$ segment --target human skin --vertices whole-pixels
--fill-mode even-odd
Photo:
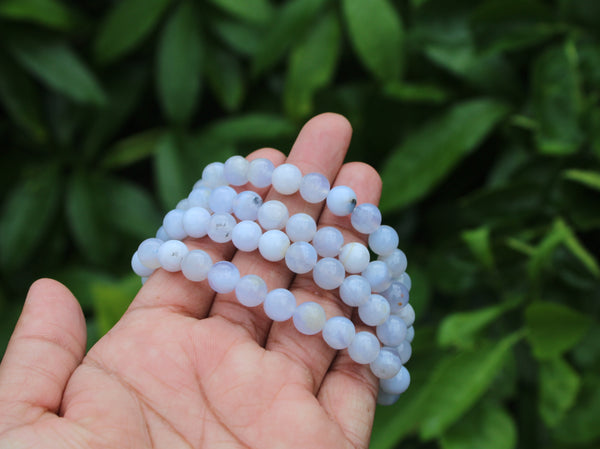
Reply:
[[[46,278],[32,284],[0,368],[0,448],[256,448],[368,448],[377,395],[377,380],[366,365],[358,365],[350,359],[346,351],[335,351],[327,346],[320,335],[306,336],[299,333],[290,321],[272,324],[260,307],[247,308],[238,303],[233,294],[215,294],[205,282],[191,283],[181,274],[158,270],[147,280],[121,319],[86,355],[86,324],[78,301],[64,285]],[[303,173],[321,172],[335,185],[352,186],[360,202],[378,203],[382,183],[376,171],[365,163],[343,163],[352,133],[348,120],[336,114],[322,114],[310,120],[300,132],[286,162],[296,164]],[[310,275],[293,275],[282,262],[267,262],[257,253],[236,252],[232,244],[215,244],[206,238],[185,240],[190,249],[205,249],[214,260],[232,260],[243,274],[253,273],[262,277],[270,289],[282,287],[291,289],[299,302],[316,301],[324,307],[328,317],[339,315],[352,316],[352,310],[339,300],[337,290],[326,291],[316,287]],[[285,197],[269,189],[256,189],[265,198],[283,200],[291,213],[304,212],[314,217],[320,226],[336,226],[344,233],[345,241],[366,242],[366,236],[353,231],[348,217],[336,217],[320,205],[306,203],[298,194]],[[287,158],[277,150],[265,148],[253,152],[247,159],[267,157],[277,166]]]

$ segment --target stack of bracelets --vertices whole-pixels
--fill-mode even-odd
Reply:
[[[157,235],[142,242],[132,257],[133,271],[144,280],[158,267],[171,272],[181,271],[187,279],[198,282],[206,280],[216,293],[234,292],[238,301],[249,308],[263,305],[265,314],[274,321],[285,321],[291,318],[297,330],[306,335],[321,333],[326,343],[335,350],[347,349],[350,357],[359,364],[370,364],[371,372],[380,379],[378,404],[392,405],[409,386],[410,376],[404,365],[411,356],[415,314],[409,302],[410,278],[406,272],[407,260],[402,250],[398,249],[399,237],[394,229],[381,223],[381,214],[377,206],[369,203],[357,204],[357,196],[351,188],[344,186],[331,187],[328,178],[318,173],[302,174],[296,166],[286,163],[275,168],[269,159],[256,159],[250,162],[241,156],[233,156],[224,163],[217,162],[209,164],[187,198],[180,201],[176,208],[167,213]],[[214,242],[223,243],[231,241],[238,251],[250,252],[257,250],[266,260],[274,262],[285,260],[287,267],[295,274],[312,273],[315,284],[325,290],[339,289],[339,297],[347,306],[358,307],[358,315],[364,324],[375,327],[375,334],[365,331],[357,332],[351,320],[343,316],[327,317],[322,306],[312,301],[297,305],[293,293],[289,289],[279,288],[269,291],[264,280],[253,273],[241,277],[237,267],[230,261],[213,262],[208,253],[202,250],[189,250],[182,241],[185,237],[200,238],[207,236]],[[276,200],[264,202],[256,192],[248,190],[238,193],[229,185],[242,186],[249,183],[258,188],[271,187],[280,194],[289,195],[299,192],[302,198],[309,203],[326,202],[327,208],[336,216],[350,216],[351,226],[360,233],[367,234],[369,248],[358,242],[344,243],[343,235],[337,228],[329,226],[318,229],[315,221],[309,214],[297,213],[290,217],[286,205]],[[371,262],[369,249],[379,257]]]

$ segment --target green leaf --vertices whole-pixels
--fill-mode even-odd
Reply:
[[[45,26],[50,28],[64,31],[72,28],[75,23],[77,18],[75,13],[62,3],[56,0],[2,0],[0,3],[0,17],[4,17],[11,20],[29,22]]]
[[[263,34],[261,29],[244,22],[235,21],[226,18],[214,17],[208,24],[216,35],[229,47],[237,53],[247,56],[252,56],[258,51]]]
[[[600,378],[596,375],[590,373],[587,377],[583,379],[583,384],[577,402],[574,407],[569,410],[564,419],[554,428],[556,440],[566,443],[566,447],[573,447],[587,444],[587,447],[598,447],[593,441],[600,438],[600,426],[598,426],[598,416],[600,416]]]
[[[108,332],[120,319],[139,290],[141,285],[139,277],[135,275],[130,275],[120,280],[112,282],[97,282],[91,285],[91,289],[93,297],[94,310],[100,332],[102,335]]]
[[[65,42],[58,41],[51,39],[45,39],[40,36],[22,36],[9,42],[9,47],[15,57],[25,69],[49,87],[63,94],[76,102],[98,105],[106,104],[106,96],[92,72]]]
[[[226,111],[231,112],[238,110],[240,107],[244,98],[245,91],[243,70],[238,60],[230,53],[215,47],[208,47],[206,55],[207,60],[206,69],[206,75],[212,91],[221,105]]]
[[[101,166],[108,168],[119,168],[134,164],[154,154],[156,150],[158,142],[164,134],[164,130],[160,129],[151,129],[125,138],[118,142],[106,152],[106,155]]]
[[[441,436],[440,442],[442,449],[512,449],[516,447],[517,439],[517,429],[515,423],[510,415],[500,406],[485,403],[476,407]]]
[[[183,123],[188,121],[193,113],[197,103],[201,86],[203,58],[203,46],[198,26],[198,18],[194,5],[190,0],[181,3],[168,19],[162,32],[157,49],[157,86],[160,102],[165,113],[170,120],[177,123]]]
[[[107,64],[113,62],[136,48],[152,31],[171,2],[171,0],[121,0],[115,4],[102,21],[94,42],[94,51],[96,58],[100,63]]]
[[[267,22],[273,16],[273,9],[269,1],[270,0],[246,0],[242,1],[236,0],[209,0],[215,5],[234,16],[246,21],[262,24]]]
[[[337,18],[333,13],[329,13],[319,20],[314,27],[294,49],[290,57],[284,95],[284,103],[289,116],[297,118],[301,118],[310,114],[313,108],[312,97],[317,90],[329,84],[334,74],[339,54],[341,32]]]
[[[463,231],[461,234],[462,239],[467,245],[472,254],[477,258],[482,265],[488,269],[494,269],[494,257],[491,246],[490,233],[490,228],[486,226],[483,226],[475,229]]]
[[[114,280],[110,275],[103,271],[95,270],[78,265],[62,267],[57,273],[53,274],[53,278],[62,283],[70,290],[80,303],[86,315],[94,309],[93,299],[92,286],[98,283],[109,283]]]
[[[452,107],[442,116],[429,122],[408,136],[398,148],[394,149],[391,156],[384,165],[381,174],[385,187],[380,205],[383,212],[402,208],[425,195],[454,168],[459,161],[476,148],[508,112],[508,107],[503,103],[488,99],[478,99],[464,102]]]
[[[49,226],[58,211],[59,206],[60,194],[62,188],[60,175],[56,167],[51,164],[31,169],[25,179],[16,185],[3,201],[3,212],[0,221],[0,262],[6,271],[21,268],[35,250],[49,230]]]
[[[174,135],[168,134],[164,134],[157,143],[156,151],[154,157],[154,171],[159,197],[164,208],[168,210],[175,208],[178,202],[183,198],[187,197],[192,187],[187,181],[186,164],[184,160],[182,152]]]
[[[532,73],[533,105],[534,118],[538,121],[538,129],[536,135],[537,147],[541,153],[561,155],[575,153],[583,142],[583,136],[579,121],[582,99],[577,62],[576,50],[572,42],[567,42],[547,49],[535,60]]]
[[[580,379],[576,371],[566,362],[562,358],[558,357],[541,363],[539,372],[540,380],[540,387],[538,408],[541,416],[548,427],[555,427],[567,412],[573,405],[580,387]]]
[[[301,39],[305,31],[313,25],[315,18],[323,6],[328,0],[290,0],[280,6],[272,20],[272,24],[266,31],[253,58],[252,65],[252,73],[256,76],[263,73],[274,66],[281,58],[292,44]]]
[[[264,146],[266,141],[283,137],[288,137],[292,135],[296,132],[296,127],[288,120],[282,117],[275,115],[259,113],[252,113],[247,115],[235,116],[215,122],[202,132],[212,138],[226,142],[235,142],[262,141]]]
[[[590,327],[590,318],[568,307],[557,303],[537,302],[530,305],[525,311],[525,319],[527,327],[527,337],[531,345],[534,356],[539,359],[551,359],[559,356],[570,349],[580,341]]]
[[[592,189],[599,190],[600,192],[600,172],[595,171],[585,170],[572,169],[564,172],[563,176],[567,179],[579,183]]]
[[[360,0],[343,0],[342,4],[345,19],[352,45],[363,65],[372,72],[374,76],[383,81],[391,82],[399,78],[402,70],[404,32],[399,13],[388,0],[371,0],[367,2]]]
[[[440,103],[447,101],[449,96],[449,92],[438,86],[433,84],[409,83],[397,81],[395,82],[387,83],[384,87],[384,93],[387,97],[404,102]]]

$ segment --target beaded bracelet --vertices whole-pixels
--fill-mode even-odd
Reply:
[[[292,318],[295,327],[303,334],[312,335],[321,332],[326,343],[336,350],[347,349],[351,358],[358,363],[369,364],[373,373],[381,379],[378,403],[385,405],[394,403],[410,384],[410,376],[404,365],[412,354],[414,310],[409,303],[410,278],[406,272],[406,255],[398,248],[398,235],[393,228],[381,224],[381,213],[375,205],[366,203],[357,206],[356,195],[351,188],[342,185],[332,188],[324,174],[312,173],[303,176],[298,168],[290,163],[276,167],[268,159],[257,159],[251,162],[240,156],[233,156],[224,163],[209,164],[187,198],[180,201],[175,209],[167,213],[156,236],[141,243],[132,259],[133,270],[145,280],[159,266],[168,271],[180,271],[191,281],[207,281],[216,293],[234,292],[240,304],[252,307],[262,304],[266,315],[274,321],[285,321]],[[181,240],[187,237],[201,238],[207,235],[218,244],[231,241],[239,251],[253,251],[257,249],[267,261],[284,261],[290,270],[297,274],[313,272],[313,279],[319,287],[329,290],[339,288],[340,297],[346,305],[358,307],[359,316],[365,324],[376,327],[376,336],[369,332],[356,332],[354,325],[347,317],[339,316],[327,319],[323,308],[315,302],[306,302],[297,306],[295,297],[288,289],[280,288],[269,291],[264,280],[252,273],[242,277],[233,263],[226,261],[214,262],[204,250],[189,250]],[[318,230],[314,219],[303,212],[289,217],[287,206],[276,200],[264,202],[256,192],[249,190],[238,193],[229,185],[240,186],[249,182],[256,187],[272,187],[284,196],[298,192],[308,203],[318,203],[325,200],[329,211],[338,216],[351,215],[351,224],[358,232],[369,235],[368,242],[372,251],[379,255],[379,260],[371,262],[369,250],[359,242],[344,243],[342,233],[334,227],[324,227]]]

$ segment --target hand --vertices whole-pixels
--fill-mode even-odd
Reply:
[[[0,368],[0,448],[256,448],[368,448],[377,394],[377,381],[367,366],[354,363],[344,351],[336,352],[327,346],[320,335],[302,336],[290,322],[272,323],[260,307],[247,308],[239,304],[233,294],[215,295],[205,282],[196,283],[186,280],[182,274],[157,270],[141,289],[120,321],[85,355],[86,329],[83,314],[76,299],[63,285],[49,279],[34,282]],[[378,203],[381,187],[380,176],[370,167],[361,163],[342,164],[351,136],[351,126],[342,116],[324,113],[308,122],[301,131],[287,160],[306,172],[321,172],[334,184],[352,186],[360,202]],[[336,291],[324,291],[315,286],[310,274],[294,277],[284,264],[265,261],[258,253],[236,252],[232,244],[216,244],[205,239],[187,239],[189,249],[205,249],[215,261],[232,259],[242,274],[254,273],[265,279],[269,288],[289,287],[300,302],[312,300],[322,304],[328,316],[349,315],[353,312],[338,299]],[[365,241],[365,236],[352,231],[348,217],[336,217],[319,205],[309,204],[296,195],[284,199],[291,213],[303,211],[318,219],[319,226],[333,225],[343,230],[346,240]],[[248,159],[267,157],[277,165],[285,162],[285,155],[271,148],[253,152]],[[279,199],[279,193],[258,191],[269,199]]]

